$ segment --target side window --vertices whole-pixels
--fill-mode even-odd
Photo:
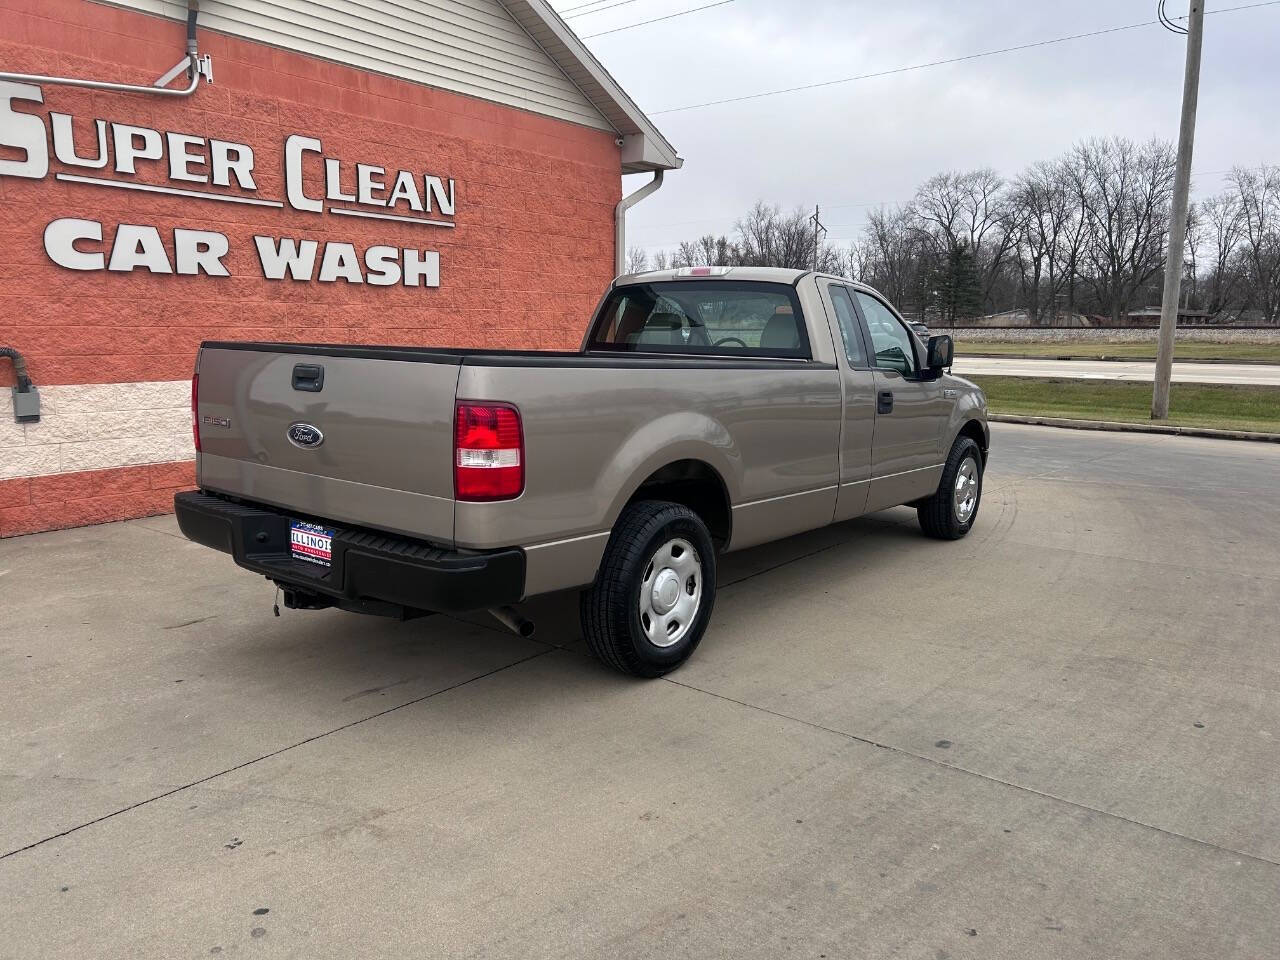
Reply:
[[[848,290],[842,286],[831,284],[828,289],[834,307],[848,362],[853,367],[863,367],[867,365],[861,338],[858,331],[858,320]]]
[[[904,325],[885,305],[875,298],[860,291],[854,292],[866,321],[875,354],[875,365],[881,368],[897,370],[905,376],[912,376],[916,371],[916,364],[911,337]]]

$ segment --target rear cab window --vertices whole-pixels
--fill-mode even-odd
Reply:
[[[620,286],[612,291],[597,316],[587,346],[587,350],[626,353],[652,353],[739,358],[810,360],[811,353],[805,325],[795,287],[779,283],[723,280],[678,280]]]

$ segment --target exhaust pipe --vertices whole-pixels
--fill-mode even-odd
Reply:
[[[505,605],[500,607],[490,608],[487,612],[506,627],[519,636],[526,639],[532,638],[536,629],[535,624],[510,605]]]

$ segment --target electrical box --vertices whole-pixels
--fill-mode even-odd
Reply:
[[[27,390],[21,392],[15,385],[12,389],[15,422],[24,423],[40,421],[40,401],[38,389],[34,386],[30,386]]]

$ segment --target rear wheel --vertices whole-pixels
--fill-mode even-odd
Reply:
[[[935,494],[917,505],[918,518],[924,534],[939,539],[959,539],[969,532],[977,515],[981,500],[983,472],[983,457],[978,445],[971,437],[963,436],[956,439],[944,468],[939,486]]]
[[[640,677],[660,677],[688,659],[700,641],[712,613],[716,590],[716,559],[710,535],[703,521],[686,506],[662,501],[640,501],[626,507],[613,530],[594,585],[582,593],[580,604],[581,624],[588,647],[594,655],[618,671]]]

